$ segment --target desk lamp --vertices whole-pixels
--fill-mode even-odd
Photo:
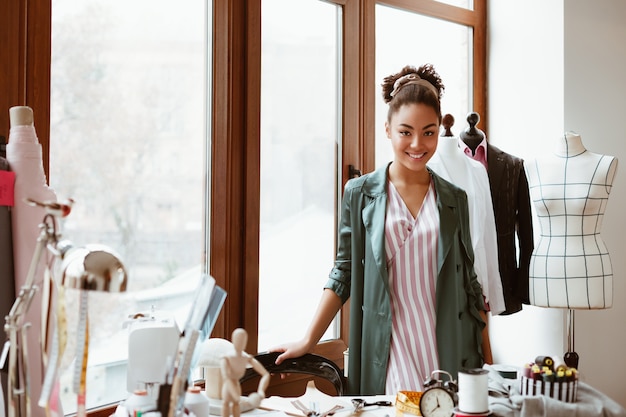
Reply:
[[[76,367],[74,377],[74,390],[78,395],[77,416],[86,416],[85,401],[86,370],[88,354],[87,291],[120,292],[126,291],[127,281],[127,272],[119,257],[110,249],[102,245],[88,245],[78,248],[68,241],[60,241],[60,235],[57,231],[57,219],[66,216],[70,213],[73,200],[65,202],[39,202],[27,198],[26,203],[32,206],[41,206],[47,211],[40,226],[40,232],[25,282],[20,291],[6,319],[5,328],[9,339],[8,366],[8,417],[31,417],[28,367],[29,363],[26,332],[30,324],[23,320],[38,289],[34,281],[41,257],[48,252],[52,257],[49,267],[50,277],[61,293],[65,287],[80,290],[80,307]],[[54,333],[39,405],[47,408],[52,386],[55,382],[66,336],[63,331]],[[42,323],[42,338],[47,338],[47,323]],[[42,305],[43,313],[47,315],[50,305]],[[63,303],[60,296],[57,303]]]

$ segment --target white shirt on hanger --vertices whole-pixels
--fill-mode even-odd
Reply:
[[[483,294],[489,305],[492,315],[497,315],[505,310],[505,305],[500,274],[498,267],[498,258],[497,235],[488,175],[482,164],[466,156],[459,146],[459,139],[455,137],[441,136],[439,141],[436,152],[427,164],[432,170],[445,179],[461,188],[467,193],[470,219],[470,230],[475,258],[474,267],[477,277],[483,288]]]

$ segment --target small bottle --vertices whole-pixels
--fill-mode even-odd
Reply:
[[[140,414],[145,412],[154,410],[156,406],[155,402],[148,394],[147,390],[143,389],[137,389],[124,401],[124,405],[130,417],[134,417]]]
[[[208,417],[210,412],[209,400],[207,396],[203,394],[199,386],[192,386],[188,388],[186,393],[184,402],[184,406],[197,417]]]

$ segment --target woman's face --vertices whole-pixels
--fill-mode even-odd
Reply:
[[[407,104],[400,107],[397,112],[392,114],[390,119],[385,125],[387,136],[391,141],[394,154],[394,162],[411,171],[422,171],[426,169],[426,165],[436,150],[439,132],[439,117],[431,106],[421,104]]]

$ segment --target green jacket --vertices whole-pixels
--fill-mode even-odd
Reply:
[[[339,295],[344,303],[350,298],[349,366],[348,392],[353,395],[384,395],[392,325],[388,275],[384,245],[388,170],[388,166],[347,182],[344,192],[335,263],[326,286]],[[481,331],[485,325],[478,312],[484,309],[482,291],[473,268],[473,253],[469,228],[469,218],[466,193],[430,170],[436,192],[440,223],[438,247],[438,276],[436,288],[436,332],[440,369],[452,374],[456,380],[459,369],[483,367]]]

